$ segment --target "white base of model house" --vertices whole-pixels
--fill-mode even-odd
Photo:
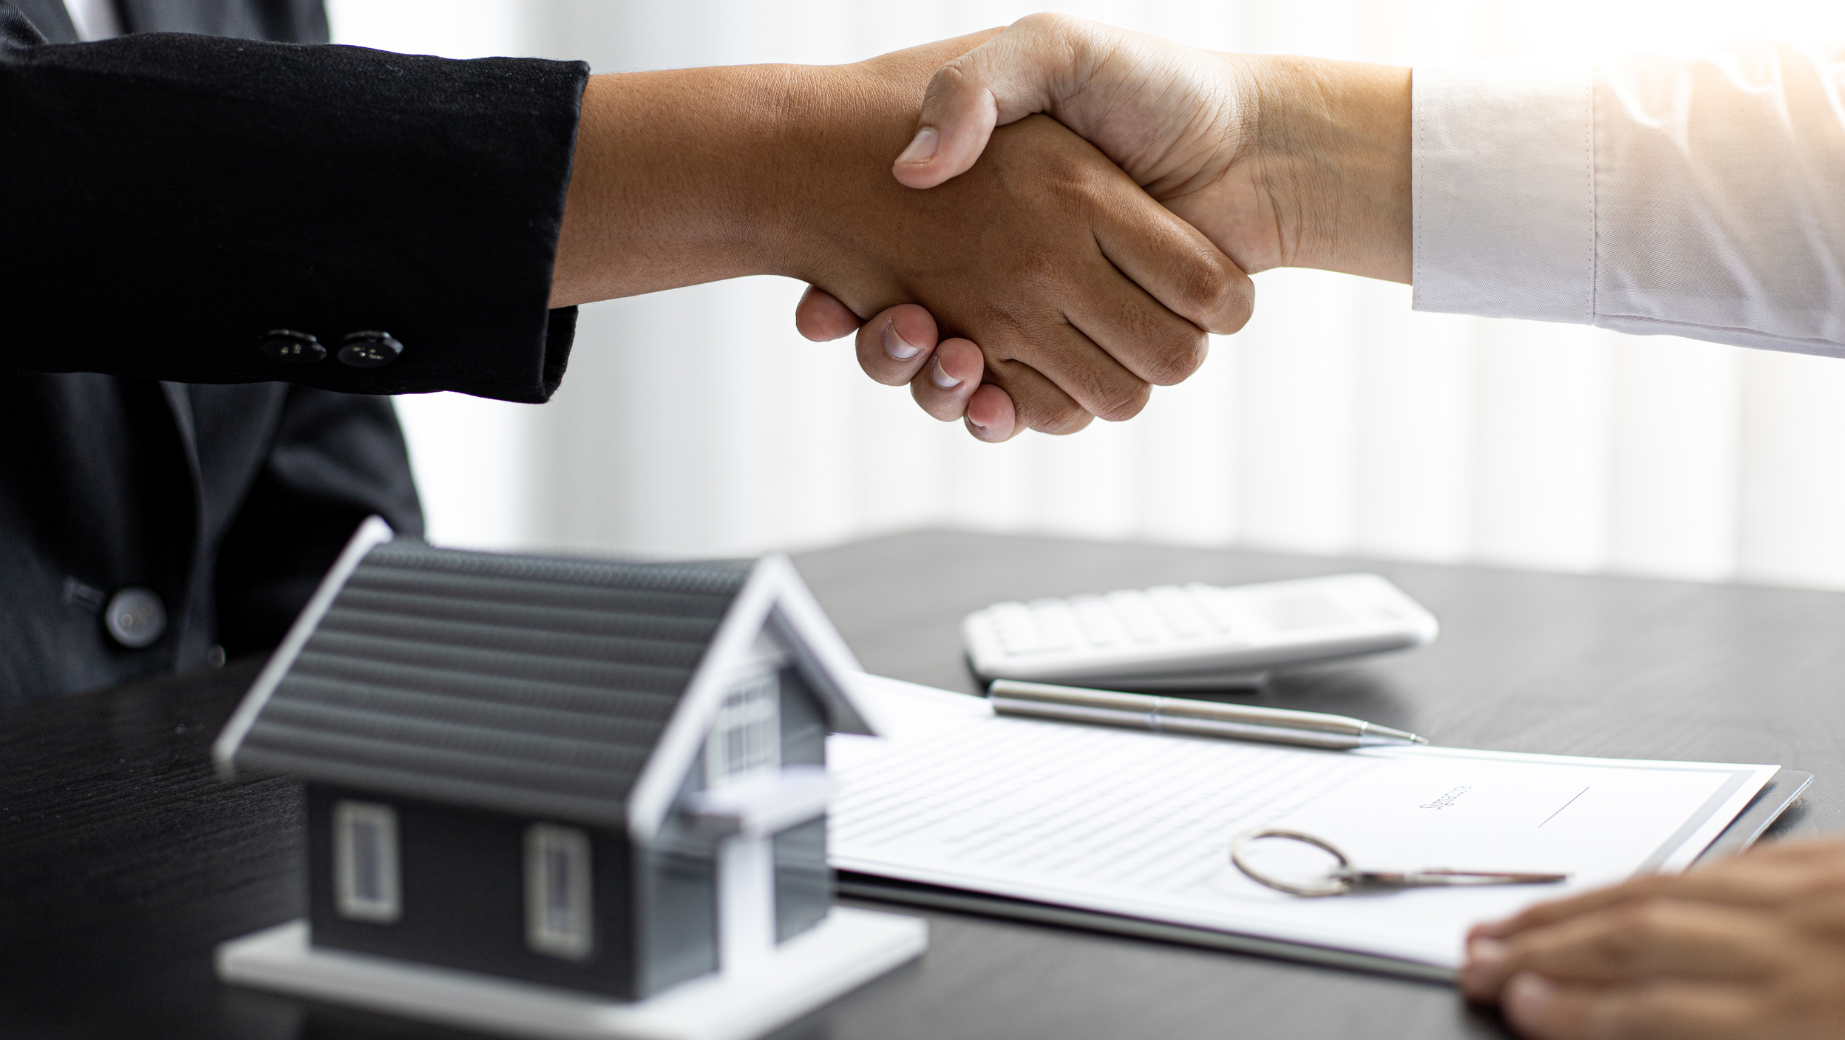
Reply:
[[[306,921],[292,921],[219,945],[216,958],[217,974],[226,982],[495,1033],[566,1040],[749,1040],[771,1031],[920,955],[927,946],[927,923],[912,917],[836,906],[822,923],[788,942],[746,972],[718,973],[684,983],[643,1001],[626,1002],[476,973],[312,946]]]

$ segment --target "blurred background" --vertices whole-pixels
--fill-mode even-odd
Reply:
[[[1845,362],[1574,327],[1411,313],[1409,288],[1313,272],[1279,271],[1257,275],[1257,316],[1240,335],[1216,338],[1207,364],[1183,386],[1159,389],[1140,418],[1057,439],[1032,433],[994,447],[922,415],[903,390],[874,385],[858,371],[849,341],[810,345],[791,328],[800,285],[781,279],[746,279],[584,307],[568,376],[552,404],[526,407],[444,394],[398,398],[435,541],[464,546],[706,556],[805,547],[895,530],[939,526],[1794,585],[1845,588]],[[753,62],[838,63],[1011,21],[1041,5],[937,0],[906,4],[837,0],[331,0],[335,41],[456,57],[518,54],[588,60],[597,72]],[[1065,3],[1056,9],[1209,47],[1409,64],[1484,58],[1572,59],[1631,50],[1680,50],[1742,32],[1845,41],[1845,5],[1803,0],[1244,0]]]

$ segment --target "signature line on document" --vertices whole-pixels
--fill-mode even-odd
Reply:
[[[1581,797],[1590,788],[1586,787],[1538,825],[1538,829],[1542,827]]]

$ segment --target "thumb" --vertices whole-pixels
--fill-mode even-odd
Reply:
[[[983,152],[994,128],[1049,109],[1078,81],[1086,23],[1069,17],[1035,15],[1021,20],[1001,33],[938,69],[927,87],[916,135],[893,165],[893,174],[900,183],[919,190],[934,187],[970,169]]]

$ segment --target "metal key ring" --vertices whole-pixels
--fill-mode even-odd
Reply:
[[[1301,842],[1325,851],[1335,858],[1340,872],[1349,870],[1350,862],[1342,852],[1324,840],[1303,833],[1285,829],[1267,828],[1245,832],[1233,840],[1230,851],[1230,860],[1245,876],[1266,887],[1293,895],[1307,897],[1320,897],[1346,894],[1353,889],[1351,877],[1335,872],[1323,885],[1310,887],[1277,880],[1263,875],[1244,862],[1242,856],[1245,845],[1266,838],[1286,839]]]

